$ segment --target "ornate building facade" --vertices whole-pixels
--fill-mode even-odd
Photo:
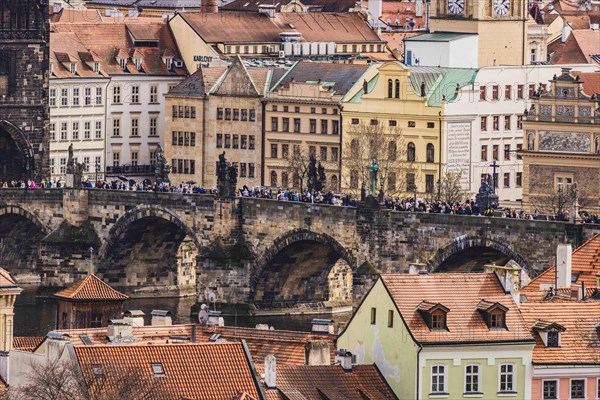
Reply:
[[[0,180],[33,178],[39,180],[47,177],[49,164],[48,124],[48,71],[49,29],[48,4],[47,0],[0,0]]]

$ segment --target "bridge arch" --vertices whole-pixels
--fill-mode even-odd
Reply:
[[[437,250],[433,257],[427,263],[430,270],[437,272],[444,272],[440,270],[444,263],[453,257],[470,250],[478,248],[485,249],[492,249],[519,264],[527,274],[531,274],[530,268],[528,263],[521,255],[516,252],[508,245],[500,241],[481,236],[469,235],[463,235],[456,238]]]
[[[274,240],[272,245],[257,259],[255,272],[253,278],[253,299],[255,303],[265,305],[282,302],[287,303],[303,303],[328,302],[343,305],[351,304],[352,298],[352,274],[358,265],[352,253],[330,235],[303,229],[295,229],[286,233]]]
[[[0,180],[22,179],[26,179],[33,175],[35,167],[33,153],[33,149],[31,143],[23,131],[10,122],[5,120],[0,120]]]
[[[34,214],[28,210],[20,206],[14,205],[4,205],[0,207],[0,264],[15,276],[18,281],[20,275],[27,275],[36,274],[38,269],[38,262],[39,250],[43,239],[50,233],[51,229],[47,226]]]
[[[196,233],[173,212],[166,208],[154,205],[138,205],[121,216],[110,230],[106,239],[99,252],[99,262],[96,268],[98,273],[104,280],[136,297],[173,296],[194,295],[196,288],[196,259],[201,246]]]

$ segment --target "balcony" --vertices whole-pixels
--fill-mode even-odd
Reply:
[[[138,176],[142,175],[149,176],[155,176],[155,165],[124,165],[120,166],[106,166],[106,176],[129,175],[134,175]]]
[[[600,115],[595,118],[585,117],[576,117],[554,116],[546,116],[530,114],[525,116],[524,117],[524,121],[533,122],[539,122],[560,123],[594,125],[600,125]]]

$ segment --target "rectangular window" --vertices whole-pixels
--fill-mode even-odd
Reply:
[[[494,100],[498,100],[499,98],[499,86],[495,85],[493,86],[492,87],[492,99]]]
[[[285,132],[289,132],[289,118],[285,117],[283,118],[282,119],[282,131]]]
[[[446,328],[445,318],[445,314],[441,312],[432,315],[431,318],[431,325],[433,330],[445,330]]]
[[[493,116],[493,129],[494,131],[498,131],[499,129],[499,116]]]
[[[225,108],[225,118],[223,119],[227,120],[231,120],[231,118],[232,112],[230,108]]]
[[[332,134],[334,135],[338,135],[339,133],[339,121],[337,120],[333,120],[332,123]]]
[[[223,120],[223,108],[217,108],[217,120]]]
[[[479,386],[480,377],[479,374],[479,365],[467,365],[465,368],[465,393],[480,393]]]
[[[504,173],[503,176],[503,187],[506,188],[510,188],[510,173]]]
[[[116,167],[120,165],[120,153],[118,152],[113,152],[113,166]]]
[[[253,135],[249,135],[249,144],[248,148],[251,150],[254,150],[255,148],[255,136]]]
[[[273,132],[277,132],[278,130],[278,118],[276,117],[272,117],[271,120],[271,131]]]
[[[301,119],[299,118],[294,118],[294,133],[300,133],[301,127]]]
[[[55,107],[56,105],[56,90],[55,88],[51,88],[49,91],[49,106],[51,107]]]
[[[135,85],[131,87],[130,102],[132,104],[138,104],[139,102],[139,86],[135,86]]]
[[[80,104],[80,89],[76,87],[74,87],[73,90],[72,101],[72,105],[75,106],[79,106]]]
[[[234,149],[238,149],[239,147],[239,135],[235,134],[234,134],[232,138],[232,148]]]
[[[158,87],[154,85],[150,87],[150,96],[149,103],[154,104],[158,103]]]
[[[500,364],[499,388],[499,392],[514,392],[515,390],[514,381],[515,383],[515,373],[513,364]]]
[[[182,131],[178,131],[177,134],[177,145],[182,146],[184,145],[184,133]]]
[[[511,116],[508,115],[504,117],[504,130],[506,131],[510,131],[511,129]]]
[[[59,173],[62,174],[66,173],[66,167],[67,159],[65,158],[60,158],[60,160]]]
[[[60,140],[67,140],[68,130],[68,123],[64,122],[62,122],[61,125]]]
[[[328,128],[328,120],[321,120],[321,134],[327,134]]]
[[[296,113],[300,113],[300,107],[296,106],[294,109],[295,114]]]
[[[184,136],[184,146],[189,146],[189,132],[183,132]],[[235,135],[234,136],[235,138]]]
[[[283,159],[287,159],[289,155],[289,145],[287,144],[282,144],[282,157]]]
[[[271,158],[278,158],[278,145],[276,144],[271,144]]]
[[[493,145],[493,154],[492,156],[493,160],[498,161],[499,159],[499,145]]]
[[[428,129],[432,129],[435,128],[435,123],[433,122],[427,122],[427,127]]]
[[[249,163],[248,166],[248,177],[250,178],[254,178],[255,176],[255,167],[254,163]]]
[[[408,127],[414,128],[415,126],[416,128],[416,122],[414,121],[408,121]]]
[[[557,395],[558,393],[557,388],[559,383],[555,380],[549,380],[547,381],[543,381],[543,391],[542,395],[544,400],[553,400],[558,399]]]
[[[571,379],[571,398],[574,399],[585,399],[585,379]]]
[[[524,84],[523,86],[522,84],[517,86],[517,98],[518,100],[522,100],[524,97]]]
[[[547,332],[547,347],[559,347],[559,333],[557,332]],[[559,186],[562,187],[562,181]],[[558,178],[559,180],[562,178]]]
[[[137,117],[131,119],[131,136],[139,136],[139,120]]]
[[[120,119],[113,119],[113,136],[120,136]]]
[[[131,154],[131,165],[133,166],[137,166],[138,164],[138,152],[136,151],[132,151]]]
[[[276,105],[272,105],[272,111],[277,112],[278,110],[278,106]]]
[[[359,124],[359,119],[357,118],[352,118],[351,122],[354,126],[355,125]]]
[[[68,100],[69,92],[68,88],[65,88],[61,89],[61,106],[67,106],[68,104]]]
[[[431,394],[441,394],[446,393],[446,388],[445,365],[433,365],[431,368]]]
[[[337,147],[333,147],[331,150],[331,161],[336,162],[338,162],[339,157],[338,153],[338,149]]]
[[[157,117],[150,117],[149,122],[149,136],[157,136],[157,121],[158,123]]]
[[[247,173],[247,164],[245,163],[240,163],[240,177],[246,177]]]
[[[486,145],[482,145],[481,148],[481,161],[488,161],[488,146]]]
[[[522,130],[523,126],[523,117],[522,115],[518,115],[517,118],[517,130]]]
[[[121,102],[121,87],[119,86],[114,86],[113,89],[113,104],[120,104]]]
[[[511,156],[511,148],[510,144],[505,144],[504,147],[504,160],[510,160]]]
[[[241,144],[240,148],[243,149],[247,149],[247,135],[241,135]]]
[[[516,187],[522,187],[522,172],[516,172],[515,177],[515,183]]]
[[[327,114],[327,108],[322,108],[322,114]]]
[[[248,110],[246,109],[241,109],[241,121],[247,121],[248,119]]]
[[[250,109],[252,110],[249,110],[249,121],[255,121],[256,117],[256,113],[254,109]]]
[[[156,163],[156,159],[157,151],[155,150],[150,150],[149,155],[150,165],[155,165]]]
[[[426,175],[426,193],[430,194],[434,193],[434,175],[428,175],[430,174]]]
[[[516,147],[517,152],[522,150],[522,144],[517,144]],[[517,154],[517,157],[516,155],[517,160],[521,160],[522,158],[522,156]]]
[[[102,139],[102,122],[100,121],[96,121],[95,126],[95,139]]]
[[[239,121],[240,115],[239,109],[233,109],[233,120],[235,121]]]
[[[184,118],[190,118],[190,107],[188,106],[184,106]]]
[[[487,131],[487,117],[485,116],[481,116],[481,123],[480,125],[481,131]]]
[[[103,101],[102,102],[103,94],[103,90],[101,87],[97,87],[96,89],[96,93],[95,104],[98,105],[102,105]]]
[[[196,143],[196,133],[194,132],[190,132],[190,145],[191,147],[195,147]]]
[[[376,308],[371,308],[371,325],[375,325],[376,323]]]
[[[315,107],[311,107],[310,109],[310,113],[313,114],[317,113],[316,112],[316,108]]]
[[[86,106],[90,106],[92,103],[92,92],[90,87],[86,87],[84,90],[84,105]]]
[[[84,123],[84,139],[90,139],[91,137],[91,122],[87,121],[85,122]]]
[[[320,161],[327,161],[327,147],[325,146],[321,146],[320,149]]]
[[[226,148],[230,148],[231,146],[231,135],[229,134],[225,134],[224,137],[224,147]]]
[[[223,135],[221,134],[217,134],[216,137],[216,147],[218,148],[222,148],[223,143]]]
[[[55,132],[56,128],[56,124],[54,123],[50,123],[49,126],[49,135],[50,135],[49,139],[51,140],[55,140],[56,138]]]
[[[528,87],[528,97],[530,98],[534,97],[535,91],[535,84],[529,84]]]
[[[178,144],[177,136],[177,132],[176,131],[172,131],[172,145],[175,146]]]
[[[485,101],[486,99],[486,87],[484,86],[480,86],[479,91],[479,97],[480,101]]]
[[[392,328],[393,327],[393,323],[394,311],[392,310],[388,310],[388,327]]]
[[[380,122],[376,119],[371,119],[370,121],[370,125],[373,126],[377,126],[379,123]]]
[[[74,140],[78,140],[79,138],[79,122],[73,122],[72,125],[72,139]]]
[[[509,100],[511,99],[511,95],[512,89],[511,85],[505,85],[505,92],[504,94],[505,100]]]
[[[310,119],[309,122],[309,132],[312,134],[316,133],[316,119]]]

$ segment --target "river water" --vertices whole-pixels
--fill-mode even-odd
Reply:
[[[23,291],[17,298],[15,305],[15,320],[14,336],[44,336],[50,331],[54,329],[56,324],[56,301],[50,296],[58,288],[44,288],[23,286]],[[253,327],[257,324],[267,324],[277,329],[305,331],[310,331],[312,318],[332,318],[336,322],[347,322],[350,316],[348,313],[335,315],[303,315],[281,316],[258,316],[236,315],[236,309],[228,309],[229,314],[224,317],[226,325],[230,326]],[[146,313],[146,324],[150,324],[150,312],[154,309],[170,310],[174,324],[183,324],[193,322],[190,314],[190,310],[195,301],[195,297],[187,297],[183,298],[160,298],[130,299],[125,301],[123,310],[134,309],[140,309]]]

